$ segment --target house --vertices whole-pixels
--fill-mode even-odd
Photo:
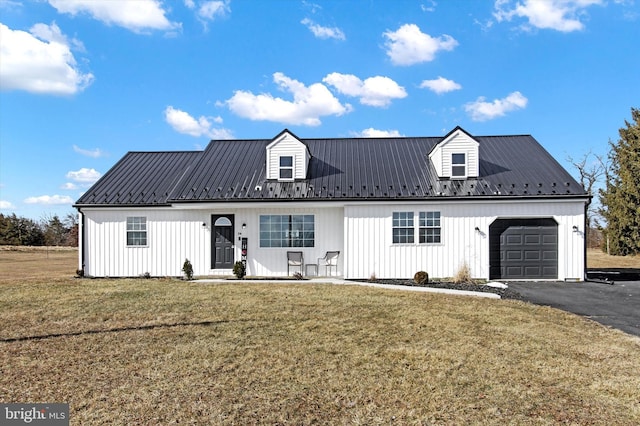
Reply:
[[[326,275],[325,268],[314,266],[327,251],[340,251],[336,274],[348,278],[409,278],[422,269],[434,277],[451,277],[465,263],[475,278],[511,280],[583,280],[585,269],[585,211],[591,197],[531,135],[473,136],[458,126],[444,137],[302,139],[286,129],[272,139],[211,141],[203,152],[129,152],[74,204],[80,214],[80,264],[86,276],[180,276],[184,259],[189,259],[197,276],[231,276],[234,261],[246,261],[247,275],[276,277],[288,275],[287,251],[301,251],[304,257],[303,273]]]

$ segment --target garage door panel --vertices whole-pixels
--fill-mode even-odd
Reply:
[[[489,245],[490,249],[490,279],[557,279],[558,275],[557,224],[553,219],[498,219],[490,227]]]
[[[541,244],[541,237],[540,235],[526,234],[524,237],[524,244],[527,245],[535,245],[537,246]]]
[[[524,253],[524,260],[529,261],[540,261],[542,256],[541,257],[541,252],[538,250],[525,250]]]

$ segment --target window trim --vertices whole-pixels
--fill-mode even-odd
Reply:
[[[391,227],[392,231],[391,236],[392,245],[415,244],[415,219],[413,211],[393,211],[392,216]],[[408,241],[402,241],[402,239],[406,239]],[[402,222],[406,220],[406,224]],[[402,233],[398,231],[404,231]]]
[[[127,216],[125,224],[126,233],[125,243],[127,247],[135,248],[144,247],[148,247],[148,237],[147,216]],[[140,227],[139,230],[135,228]],[[132,236],[130,240],[130,235]]]
[[[451,155],[451,178],[456,179],[463,179],[467,177],[468,168],[467,159],[467,153],[459,152],[453,152]],[[454,158],[457,156],[462,156],[462,163],[454,162]],[[463,173],[461,174],[454,174],[454,169],[462,169]]]
[[[418,214],[418,244],[433,245],[442,244],[442,216],[440,211],[420,211]],[[427,235],[429,230],[437,230],[437,237],[438,241],[428,241],[429,237],[436,237],[436,235]],[[429,219],[429,214],[435,215]],[[430,220],[434,222],[430,226],[429,223]],[[425,234],[421,233],[424,229]],[[438,217],[435,217],[436,213]]]
[[[295,175],[294,170],[295,159],[293,155],[280,155],[278,162],[279,167],[278,170],[278,180],[285,181],[291,181],[295,179]],[[291,159],[291,165],[283,165],[283,159]],[[291,177],[282,177],[283,171],[291,173]]]

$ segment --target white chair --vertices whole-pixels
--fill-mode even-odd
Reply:
[[[294,252],[288,251],[287,256],[288,270],[287,268],[288,277],[290,274],[290,269],[293,265],[294,268],[300,268],[300,274],[303,274],[304,263],[303,252],[298,251]]]
[[[327,251],[323,258],[318,258],[318,274],[320,271],[320,267],[321,265],[325,266],[325,274],[329,277],[329,272],[332,267],[335,271],[337,275],[338,260],[340,252],[338,251]]]

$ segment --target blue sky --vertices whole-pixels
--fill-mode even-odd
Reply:
[[[640,7],[633,0],[337,1],[68,0],[26,1],[0,0],[0,212],[36,219],[75,212],[71,204],[128,151],[202,150],[210,139],[272,138],[286,127],[300,137],[403,136],[442,136],[458,125],[474,135],[531,134],[564,166],[571,169],[567,156],[578,158],[588,152],[605,154],[634,107],[640,107]]]

